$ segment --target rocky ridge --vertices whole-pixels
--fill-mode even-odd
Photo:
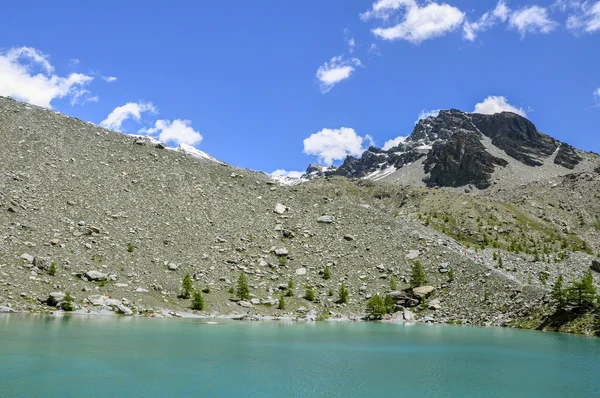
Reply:
[[[76,307],[95,312],[110,310],[125,314],[138,314],[190,312],[190,300],[179,298],[183,277],[190,273],[195,288],[207,290],[205,316],[229,315],[247,319],[287,316],[302,319],[315,319],[317,314],[363,318],[367,299],[375,294],[391,294],[395,300],[395,319],[507,326],[533,322],[549,308],[548,290],[559,273],[568,281],[577,279],[589,267],[600,246],[594,223],[600,211],[594,207],[585,210],[572,200],[561,200],[563,195],[594,195],[586,187],[598,185],[597,173],[578,173],[553,180],[551,184],[524,187],[520,197],[501,190],[488,198],[447,190],[400,186],[379,181],[353,180],[334,176],[294,186],[277,185],[269,176],[167,148],[150,140],[114,132],[44,109],[0,97],[0,136],[2,140],[0,175],[0,311],[47,312],[62,301],[67,291],[74,297]],[[418,259],[423,265],[427,278],[427,292],[413,291],[408,284],[410,268]],[[249,281],[251,299],[240,301],[230,292],[242,272]],[[533,251],[548,231],[557,231],[542,259],[536,259]],[[275,308],[290,280],[295,284],[283,310]],[[527,250],[510,251],[510,236],[518,236]],[[349,303],[336,302],[342,282],[349,290]],[[303,299],[307,286],[314,287],[315,301]],[[331,279],[324,279],[325,267],[331,271]],[[545,197],[545,190],[553,190],[553,197]],[[393,291],[391,278],[398,283]]]

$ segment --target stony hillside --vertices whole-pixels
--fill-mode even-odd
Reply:
[[[348,156],[340,167],[321,170],[310,165],[305,177],[332,175],[386,181],[415,186],[442,187],[460,187],[483,190],[492,186],[499,188],[511,188],[518,185],[577,172],[591,171],[600,160],[599,155],[581,151],[538,131],[530,121],[514,113],[505,112],[492,115],[472,114],[456,110],[447,110],[419,121],[405,141],[387,150],[371,147],[358,158]]]
[[[0,310],[47,312],[69,291],[83,312],[110,309],[123,313],[190,312],[191,300],[179,298],[183,277],[190,273],[195,289],[206,289],[204,315],[237,314],[241,317],[288,316],[313,319],[320,315],[364,317],[367,299],[376,294],[390,294],[395,301],[394,318],[483,325],[538,327],[544,314],[552,311],[548,291],[560,273],[569,281],[579,279],[592,263],[600,247],[597,229],[600,208],[590,202],[598,194],[599,173],[571,171],[562,177],[521,187],[518,191],[487,190],[485,195],[467,194],[461,191],[397,185],[378,181],[353,180],[335,176],[292,186],[280,185],[264,174],[236,168],[194,151],[171,150],[154,141],[120,134],[47,110],[0,97],[0,295]],[[415,291],[409,288],[410,268],[418,261],[424,266],[428,287]],[[251,300],[238,300],[231,292],[242,272],[249,281]],[[579,321],[562,324],[561,330],[588,332],[591,324]],[[337,302],[342,283],[350,290],[348,303]],[[303,299],[308,285],[314,288],[315,301]],[[286,310],[277,309],[278,299],[285,292]],[[323,278],[327,266],[332,278]],[[54,263],[57,275],[48,272]],[[295,287],[288,294],[290,279]]]

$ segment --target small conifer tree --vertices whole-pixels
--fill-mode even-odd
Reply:
[[[187,273],[182,282],[182,292],[181,297],[185,299],[189,299],[190,298],[193,291],[193,286],[192,281],[189,274],[188,275]]]
[[[554,285],[553,284],[552,294],[551,292],[552,297],[555,301],[557,310],[561,310],[564,308],[565,304],[565,292],[563,288],[563,279],[562,273],[557,279]]]
[[[386,313],[386,306],[384,300],[378,294],[369,299],[366,306],[366,310],[367,314],[377,319],[381,319]]]
[[[69,292],[67,292],[61,304],[62,309],[65,311],[72,311],[74,310],[74,306],[73,299]]]
[[[242,300],[248,300],[250,299],[249,288],[246,276],[242,271],[238,280],[236,293],[239,299]]]
[[[54,261],[52,261],[49,269],[48,272],[49,275],[54,276],[56,275],[57,271],[56,265]]]
[[[425,285],[427,282],[425,274],[421,263],[417,260],[413,265],[411,269],[411,273],[410,282],[411,287],[417,287]]]
[[[339,291],[339,298],[338,302],[341,303],[347,304],[348,302],[349,292],[347,288],[345,286],[345,282],[342,282],[342,284]]]
[[[306,290],[304,298],[309,301],[314,301],[315,297],[314,291],[312,285],[311,287],[310,285],[306,287]]]
[[[278,306],[277,308],[280,310],[285,310],[285,303],[284,296],[282,293],[279,299]]]
[[[203,297],[202,292],[198,291],[194,293],[194,296],[191,308],[194,310],[200,311],[204,309],[204,301]]]
[[[394,312],[395,303],[394,302],[392,296],[388,295],[386,295],[384,299],[385,309],[386,309],[386,313],[391,314]]]
[[[328,280],[331,278],[331,273],[329,267],[330,266],[326,266],[323,273],[323,279]]]

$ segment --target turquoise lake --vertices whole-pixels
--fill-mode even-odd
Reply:
[[[560,334],[495,328],[477,328],[453,326],[352,323],[247,323],[227,321],[214,325],[198,319],[153,319],[114,317],[0,315],[0,397],[50,396],[55,397],[120,397],[143,396],[176,397],[186,396],[223,397],[567,397],[600,396],[600,339]]]

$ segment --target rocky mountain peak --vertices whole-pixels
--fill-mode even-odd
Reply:
[[[442,110],[436,115],[419,120],[406,140],[387,150],[371,146],[359,158],[348,156],[339,168],[330,168],[319,173],[306,176],[338,175],[350,178],[386,179],[409,184],[416,180],[427,186],[454,187],[473,185],[480,189],[484,189],[490,186],[498,166],[503,168],[511,164],[517,167],[525,166],[528,173],[537,173],[536,169],[546,165],[552,175],[563,175],[576,168],[584,159],[584,153],[537,130],[534,124],[523,116],[510,112],[503,112],[490,115],[464,112],[456,109]],[[398,173],[399,169],[404,169],[410,167],[415,170]]]

